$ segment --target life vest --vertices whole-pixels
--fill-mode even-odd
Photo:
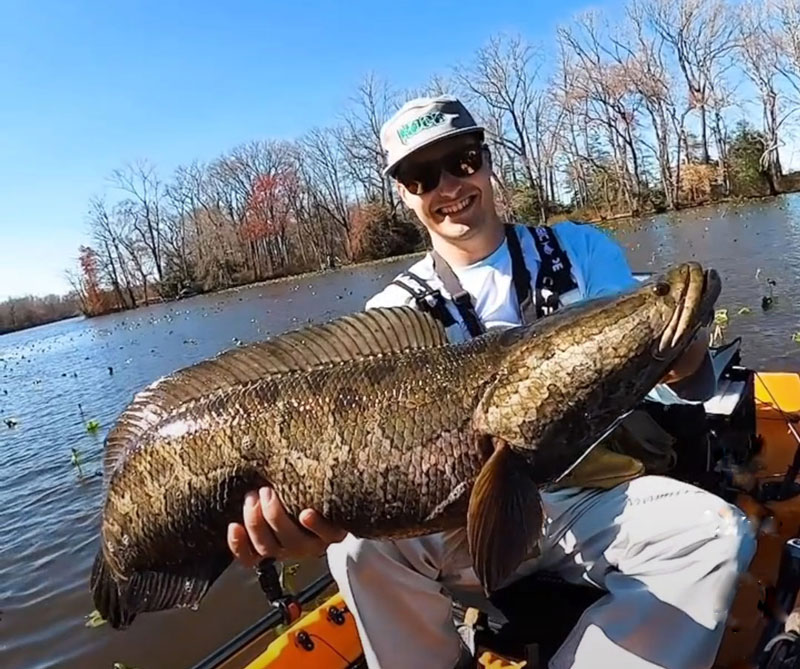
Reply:
[[[553,230],[547,226],[525,227],[532,237],[540,258],[540,267],[536,280],[535,290],[531,291],[531,275],[525,263],[519,239],[513,225],[506,225],[505,230],[512,267],[512,278],[523,324],[555,312],[561,304],[563,296],[578,291],[578,285],[572,271],[571,263]],[[463,287],[450,266],[436,251],[431,250],[434,271],[449,295],[471,337],[478,336],[486,331],[476,311],[471,296]],[[391,283],[404,289],[413,297],[418,307],[430,313],[446,327],[452,326],[455,321],[446,306],[446,300],[439,290],[432,288],[429,283],[411,271],[404,271]]]

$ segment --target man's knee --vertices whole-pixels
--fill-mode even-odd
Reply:
[[[332,575],[339,585],[347,581],[354,581],[363,582],[369,580],[379,572],[387,557],[386,552],[388,546],[387,542],[358,538],[349,533],[343,541],[330,545],[327,552],[328,564]]]
[[[703,561],[707,569],[717,569],[733,580],[746,572],[756,550],[756,534],[752,523],[741,509],[713,494],[707,493],[700,496],[696,509],[695,526],[703,532],[707,538]],[[687,534],[687,539],[694,534],[690,530]]]
[[[744,512],[736,506],[718,498],[718,504],[715,510],[718,517],[717,524],[717,534],[723,559],[732,565],[736,567],[737,572],[742,573],[746,571],[755,553],[757,542],[755,528]]]
[[[362,583],[375,582],[378,586],[385,579],[393,577],[399,578],[403,572],[414,573],[430,578],[436,578],[440,570],[444,545],[442,535],[434,534],[409,539],[391,540],[364,539],[349,535],[341,542],[331,545],[328,550],[329,567],[334,577],[338,581],[345,578]]]

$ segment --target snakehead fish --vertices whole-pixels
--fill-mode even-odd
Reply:
[[[269,484],[292,515],[313,507],[344,529],[366,539],[407,537],[465,526],[475,571],[488,592],[496,589],[535,548],[542,522],[539,492],[571,466],[623,414],[632,409],[665,374],[701,326],[709,321],[721,285],[717,274],[687,262],[621,295],[583,302],[531,324],[488,333],[464,343],[450,344],[440,323],[427,314],[408,307],[373,309],[229,351],[160,379],[136,395],[108,434],[104,457],[106,489],[99,550],[90,580],[97,611],[115,628],[126,628],[139,612],[198,605],[209,587],[233,561],[226,542],[227,523],[240,520],[245,492]]]

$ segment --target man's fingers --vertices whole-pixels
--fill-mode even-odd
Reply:
[[[337,543],[343,540],[348,535],[346,531],[332,524],[328,521],[322,515],[311,509],[307,509],[302,511],[299,517],[299,522],[307,529],[316,535],[326,544]]]
[[[263,510],[263,515],[275,535],[280,538],[280,543],[289,555],[303,554],[310,552],[319,552],[319,539],[301,529],[287,513],[276,494],[270,488],[262,487],[259,492],[260,505]]]
[[[253,567],[262,559],[254,551],[247,536],[247,532],[243,525],[236,523],[231,523],[228,525],[227,538],[229,548],[238,561],[246,567]]]
[[[246,494],[243,513],[244,523],[250,542],[257,553],[262,556],[275,557],[280,557],[283,547],[273,533],[265,518],[258,494],[251,492]]]

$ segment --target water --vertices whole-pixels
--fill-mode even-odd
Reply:
[[[102,438],[133,393],[158,377],[235,345],[357,309],[410,261],[402,260],[217,294],[89,320],[74,319],[0,337],[0,419],[14,417],[19,424],[9,430],[0,421],[0,667],[110,667],[118,661],[142,669],[190,666],[264,614],[264,601],[251,573],[237,566],[229,570],[212,589],[198,611],[172,611],[141,616],[130,630],[117,633],[106,626],[87,628],[84,619],[93,609],[87,583],[96,548],[102,480],[92,474],[100,468]],[[730,320],[725,337],[744,337],[743,362],[765,370],[800,370],[800,346],[790,338],[800,327],[800,305],[792,289],[800,280],[800,195],[774,200],[701,209],[615,225],[611,232],[625,245],[635,270],[652,271],[674,261],[693,258],[719,269],[725,286],[718,306],[728,309]],[[776,280],[773,308],[763,313],[760,304],[767,276]],[[83,479],[69,461],[73,446],[82,453]],[[85,421],[97,419],[102,427],[94,434],[86,430]],[[752,310],[750,314],[736,315],[744,305]]]

